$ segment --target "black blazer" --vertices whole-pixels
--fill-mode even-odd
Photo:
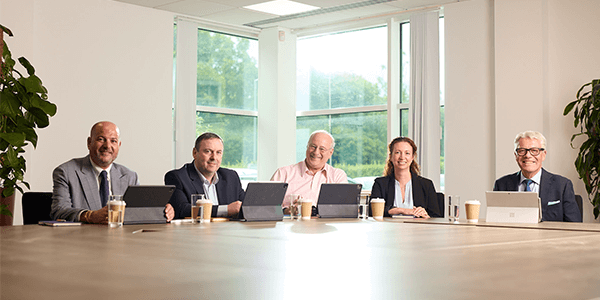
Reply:
[[[175,185],[176,188],[169,202],[173,206],[175,213],[175,218],[179,219],[191,216],[191,205],[190,200],[191,194],[205,194],[202,181],[193,163],[186,164],[181,168],[167,172],[164,179],[165,185]],[[242,188],[240,179],[238,175],[234,170],[223,168],[217,170],[219,181],[216,186],[219,205],[227,205],[236,201],[244,201],[245,193]],[[213,205],[213,216],[216,215],[218,207]]]
[[[443,217],[440,210],[437,200],[437,196],[433,182],[428,179],[411,172],[411,176],[413,199],[414,207],[424,207],[430,217]],[[371,194],[371,198],[381,198],[385,199],[385,203],[384,216],[390,216],[388,211],[393,207],[395,198],[395,179],[393,175],[391,176],[379,177],[375,179]]]
[[[542,211],[542,221],[555,221],[582,222],[579,208],[575,200],[575,196],[572,182],[568,179],[559,175],[553,174],[542,168],[542,171],[539,190],[539,195],[541,199]],[[520,172],[507,175],[495,181],[493,191],[518,191],[518,187],[520,183]]]

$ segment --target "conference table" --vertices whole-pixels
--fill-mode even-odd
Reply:
[[[600,296],[600,224],[577,224],[546,222],[534,224],[451,223],[443,219],[398,219],[386,218],[382,221],[353,219],[322,219],[257,222],[225,222],[140,225],[126,225],[120,228],[86,224],[74,227],[52,227],[33,225],[1,227],[0,299],[592,299]]]

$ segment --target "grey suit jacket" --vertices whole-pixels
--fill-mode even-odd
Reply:
[[[542,211],[542,221],[582,222],[580,210],[575,200],[575,196],[572,181],[559,175],[553,174],[542,168],[541,181],[539,191],[539,195],[541,199]],[[518,191],[518,187],[520,183],[520,172],[507,175],[497,180],[494,184],[493,191]]]
[[[50,216],[54,219],[63,219],[71,221],[78,221],[80,212],[84,210],[97,210],[102,208],[99,193],[98,180],[94,172],[89,156],[71,159],[55,168],[53,172],[53,190],[51,212]],[[112,191],[111,194],[116,195],[123,195],[129,185],[139,185],[138,177],[136,173],[121,165],[113,163],[110,173]]]

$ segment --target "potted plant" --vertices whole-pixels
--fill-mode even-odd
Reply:
[[[574,127],[579,127],[580,133],[574,134],[571,139],[571,147],[575,148],[573,145],[573,141],[576,137],[584,135],[588,138],[581,144],[577,158],[575,162],[575,166],[580,178],[583,180],[590,201],[594,207],[594,215],[597,220],[600,213],[600,144],[600,79],[596,79],[591,82],[584,84],[577,93],[577,100],[570,103],[565,107],[563,115],[566,115],[574,109]]]
[[[38,138],[35,129],[47,127],[49,123],[49,117],[54,116],[56,112],[56,105],[48,101],[47,90],[42,84],[40,78],[35,75],[35,69],[26,58],[21,57],[17,60],[27,73],[25,77],[19,70],[15,69],[15,64],[8,47],[4,41],[4,34],[13,37],[12,32],[7,28],[0,25],[2,31],[0,35],[0,140],[0,185],[1,189],[0,200],[0,225],[12,225],[12,218],[14,207],[14,196],[15,190],[24,191],[18,184],[22,184],[29,188],[29,184],[23,180],[26,169],[26,161],[22,155],[25,151],[24,147],[30,142],[36,148]]]

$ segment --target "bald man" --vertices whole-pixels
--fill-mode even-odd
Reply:
[[[327,163],[334,151],[335,141],[332,135],[326,131],[319,130],[312,133],[307,144],[305,160],[299,162],[295,164],[279,168],[272,176],[271,181],[277,181],[289,183],[286,194],[298,194],[305,198],[313,201],[313,206],[317,205],[320,188],[322,183],[348,183],[347,176],[343,170],[333,167]],[[290,203],[286,196],[282,204],[286,213]],[[313,207],[313,216],[316,211]]]
[[[88,155],[84,157],[72,159],[58,166],[53,172],[53,189],[51,215],[53,219],[64,219],[70,221],[79,221],[89,223],[108,224],[108,214],[106,202],[108,195],[123,195],[129,185],[139,185],[138,177],[136,173],[124,166],[114,163],[121,145],[119,128],[112,122],[105,121],[94,124],[87,139]],[[174,212],[171,206],[167,204],[165,211],[168,222],[173,218]]]

